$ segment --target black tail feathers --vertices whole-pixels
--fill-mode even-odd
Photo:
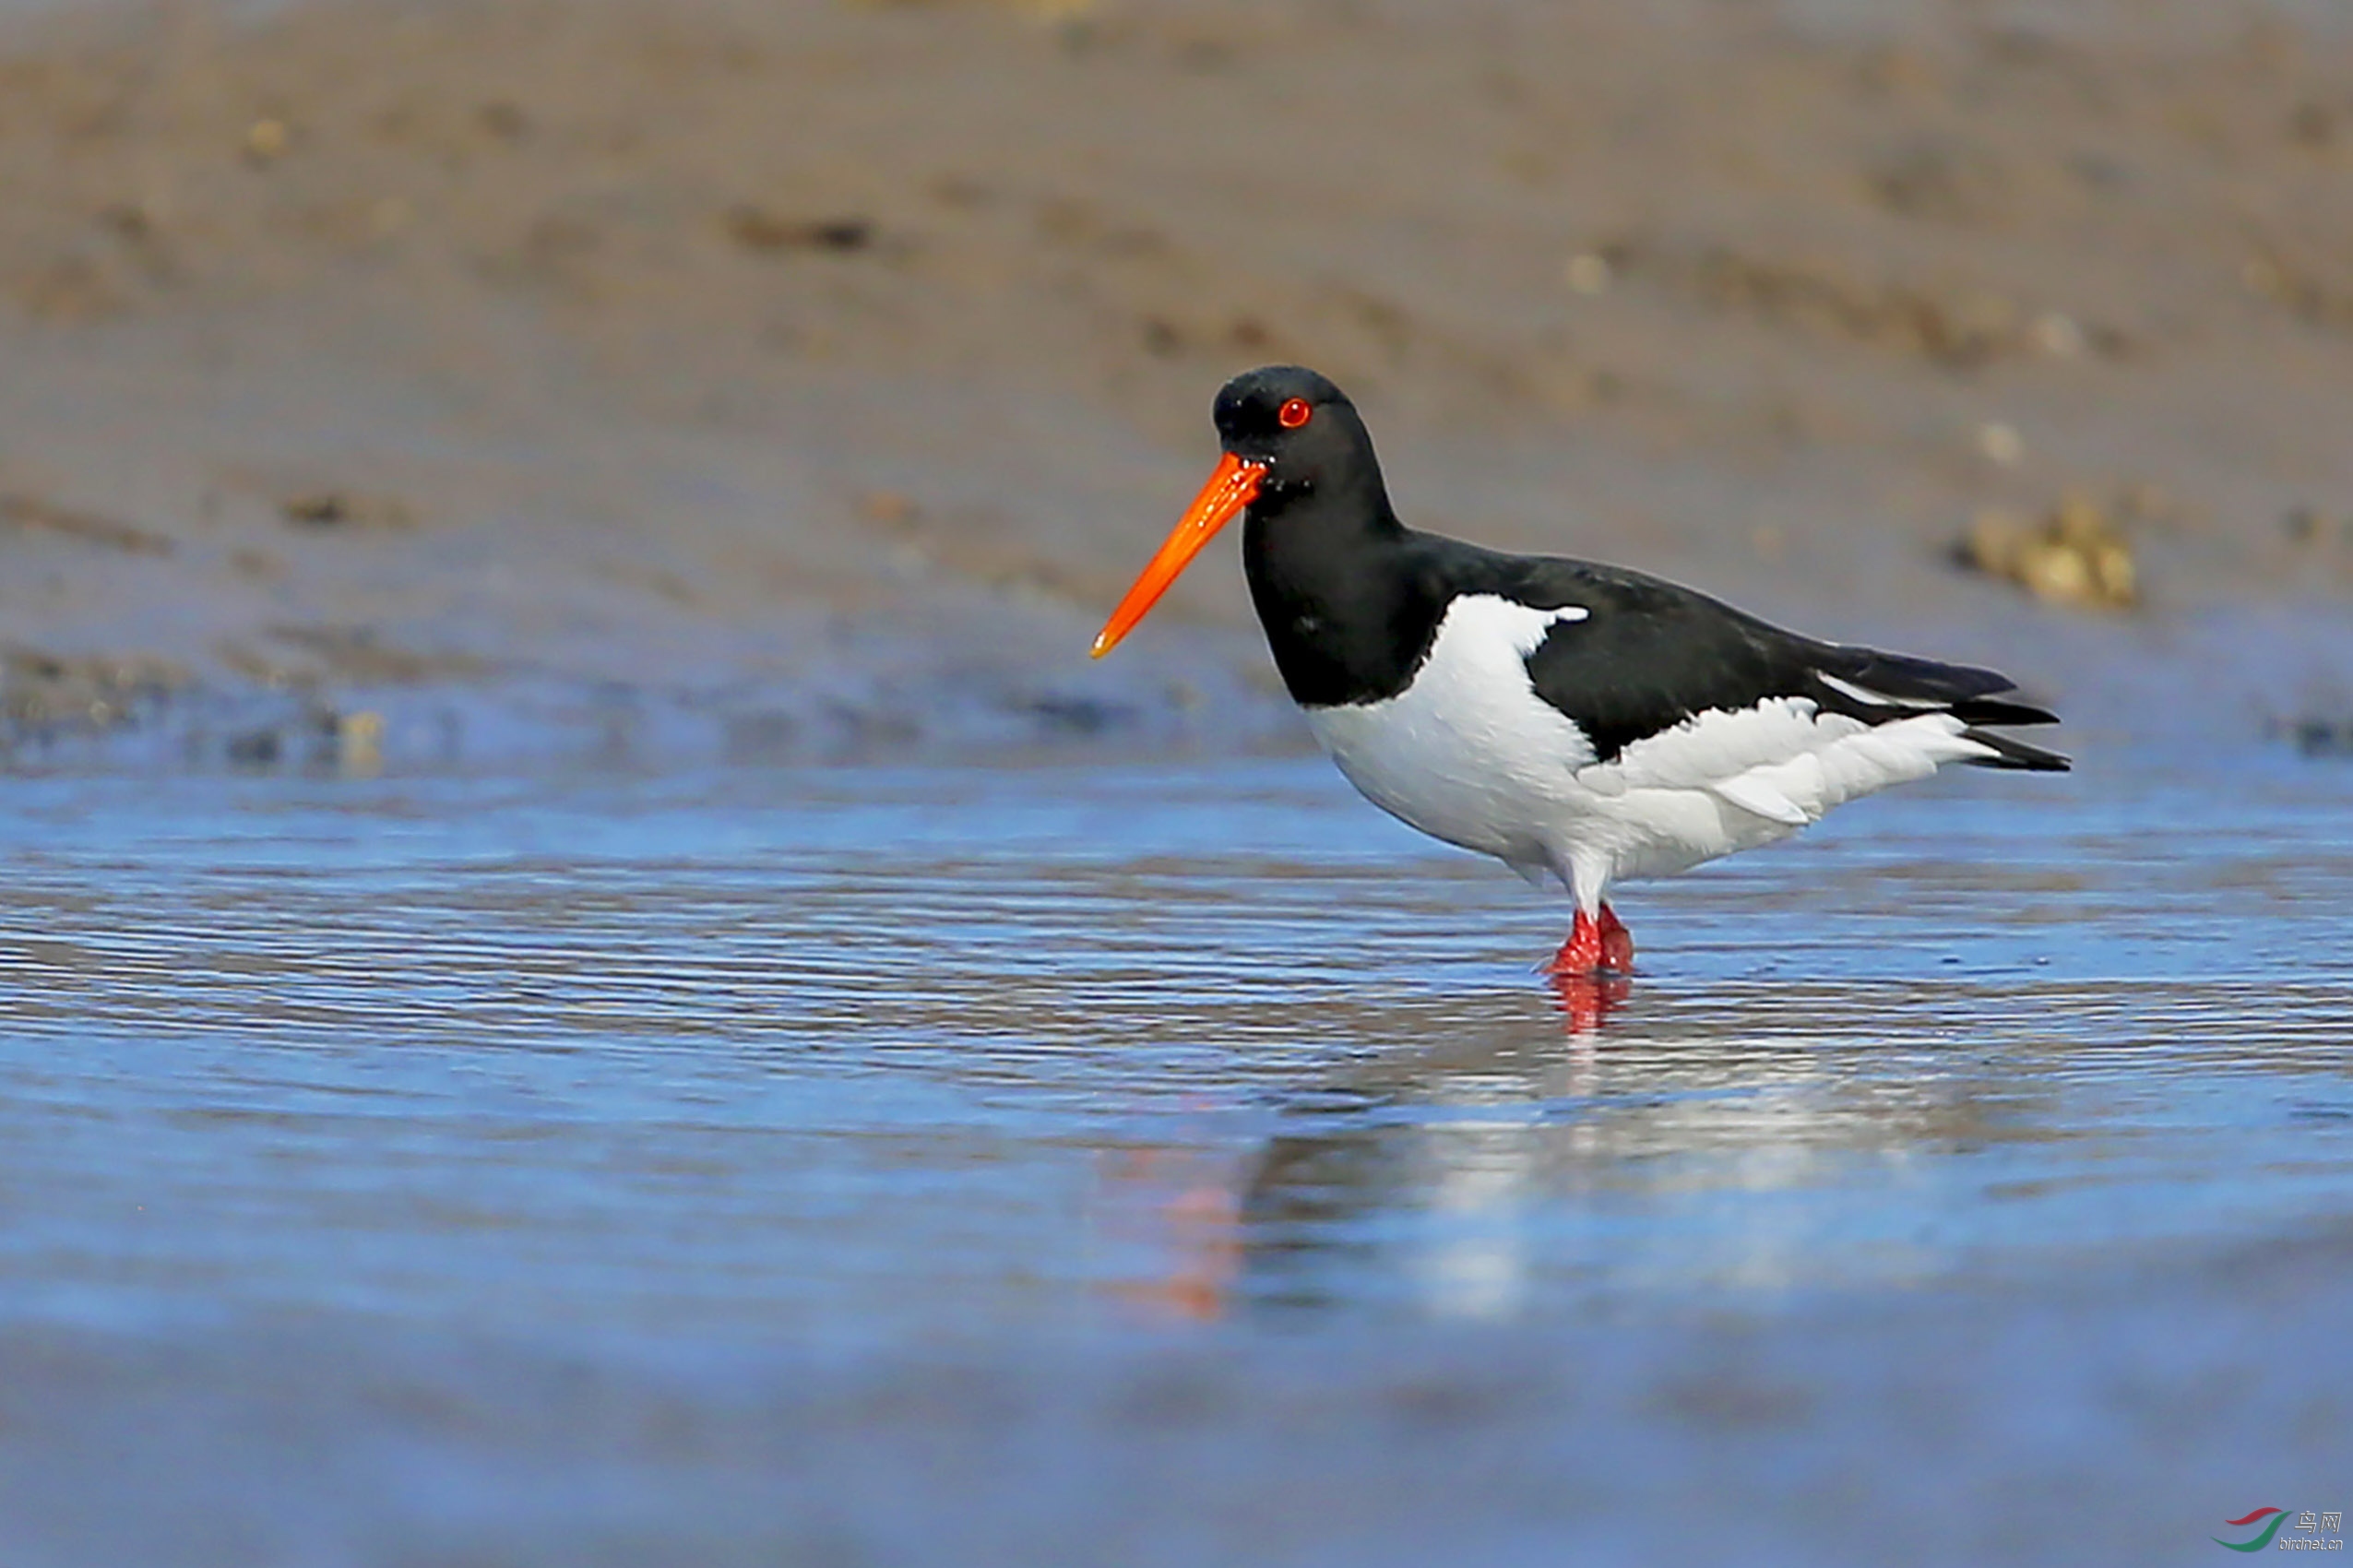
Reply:
[[[1970,766],[2001,769],[2048,772],[2066,772],[2072,769],[2072,760],[2064,755],[2036,747],[2010,737],[1973,728],[1963,731],[1963,737],[1990,748],[1996,755],[1967,759]],[[2026,722],[2019,719],[2002,722]]]
[[[1993,671],[1856,647],[1829,647],[1814,675],[1822,689],[1822,707],[1877,724],[1926,712],[1946,712],[1969,726],[1964,737],[1988,748],[1994,755],[1968,760],[1977,766],[2061,773],[2071,768],[2069,758],[1979,727],[2056,724],[2060,718],[2050,709],[2017,699],[2014,682]]]

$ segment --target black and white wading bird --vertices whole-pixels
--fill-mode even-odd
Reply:
[[[1551,964],[1556,976],[1628,973],[1634,946],[1606,898],[1618,881],[1667,875],[1794,834],[1841,803],[1955,762],[1997,768],[2063,772],[2068,760],[1987,728],[2057,722],[2052,712],[2015,698],[2014,682],[1991,671],[1818,641],[1779,629],[1699,593],[1634,571],[1578,561],[1511,555],[1406,527],[1392,508],[1369,434],[1352,402],[1325,376],[1301,367],[1266,367],[1239,376],[1219,391],[1213,410],[1224,454],[1213,476],[1096,638],[1093,655],[1103,656],[1140,620],[1219,528],[1242,514],[1246,578],[1278,671],[1321,745],[1363,796],[1409,825],[1448,843],[1497,857],[1535,885],[1557,878],[1576,902],[1572,931]]]

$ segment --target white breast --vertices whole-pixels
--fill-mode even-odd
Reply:
[[[1725,853],[1773,841],[1804,826],[1844,801],[1931,773],[1943,762],[1992,754],[1962,736],[1963,722],[1939,711],[1872,727],[1797,698],[1773,698],[1740,711],[1712,710],[1629,746],[1604,764],[1582,730],[1536,694],[1525,661],[1556,624],[1587,619],[1584,608],[1536,610],[1494,595],[1460,597],[1448,608],[1426,660],[1405,693],[1373,704],[1305,709],[1310,728],[1344,774],[1367,798],[1415,827],[1448,842],[1501,858],[1527,874],[1554,873],[1590,908],[1613,880],[1673,873]]]
[[[1373,802],[1432,836],[1518,863],[1548,864],[1546,829],[1581,793],[1575,772],[1593,761],[1594,749],[1577,726],[1536,695],[1525,661],[1556,623],[1585,619],[1583,608],[1536,610],[1497,596],[1475,595],[1454,600],[1439,627],[1429,654],[1406,692],[1373,704],[1305,709],[1310,728],[1346,777]]]

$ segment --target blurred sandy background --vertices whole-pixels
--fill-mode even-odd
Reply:
[[[1593,555],[1658,570],[1825,634],[2001,660],[2095,729],[2113,692],[2202,686],[2251,740],[2264,726],[2325,750],[2351,703],[2335,657],[2353,582],[2353,28],[2336,7],[2229,2],[1549,5],[1531,0],[1075,0],[1030,5],[461,0],[242,11],[187,4],[16,14],[0,26],[0,742],[22,761],[133,743],[172,759],[267,765],[351,750],[464,758],[546,746],[766,758],[1278,742],[1289,735],[1229,551],[1215,551],[1120,658],[1089,667],[1086,641],[1214,457],[1207,399],[1235,370],[1294,359],[1333,374],[1367,410],[1408,519],[1507,547]]]

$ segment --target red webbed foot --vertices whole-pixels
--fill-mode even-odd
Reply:
[[[1551,962],[1550,972],[1555,975],[1630,974],[1634,965],[1634,946],[1630,932],[1606,902],[1600,905],[1598,919],[1586,915],[1581,909],[1575,914],[1571,932]]]

